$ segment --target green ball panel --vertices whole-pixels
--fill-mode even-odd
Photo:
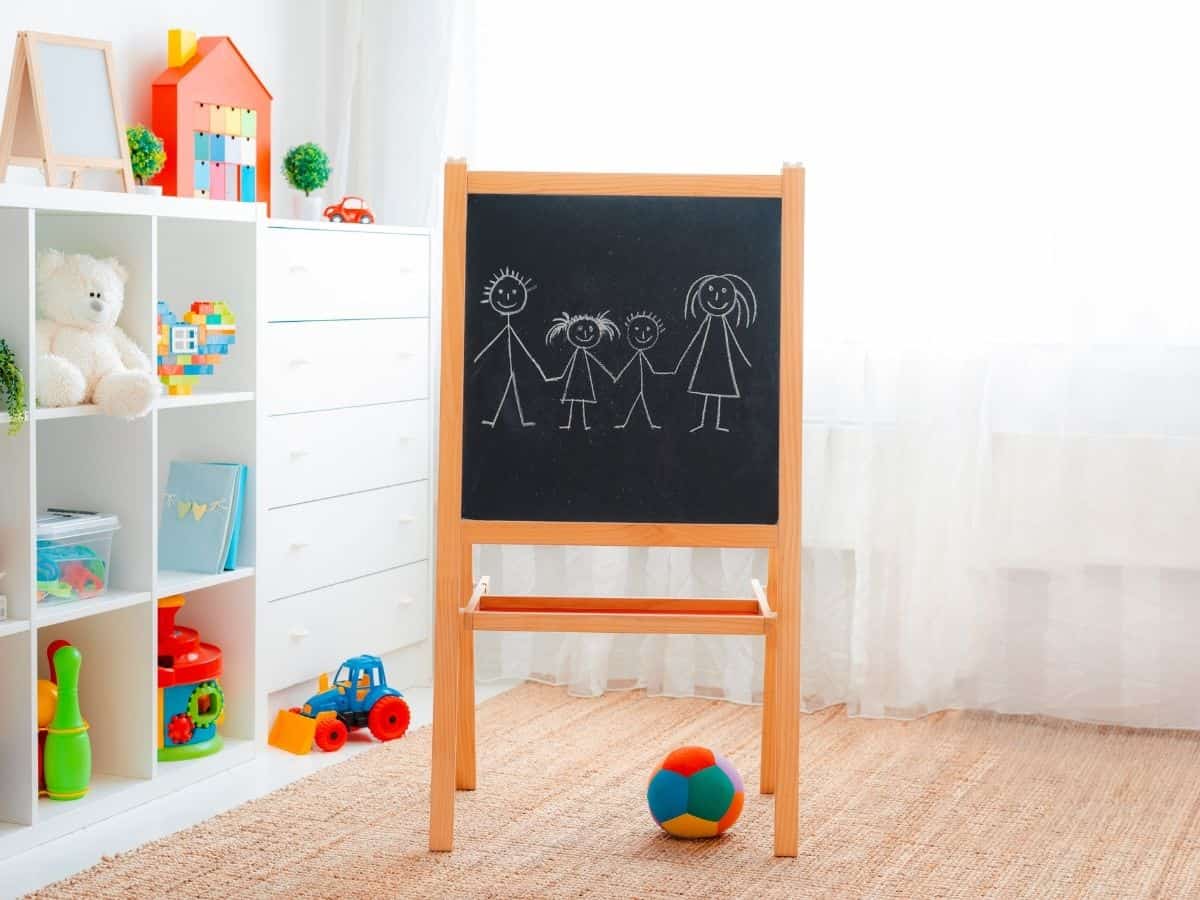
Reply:
[[[735,792],[734,786],[728,776],[719,766],[714,765],[697,772],[688,779],[688,812],[697,817],[716,822],[720,820],[729,808]]]

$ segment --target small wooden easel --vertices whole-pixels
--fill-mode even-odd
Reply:
[[[437,526],[434,708],[429,848],[448,852],[453,846],[455,791],[476,788],[474,631],[583,632],[659,634],[764,635],[765,641],[760,792],[775,795],[775,856],[796,856],[798,847],[800,679],[801,486],[803,333],[802,320],[804,169],[787,165],[778,176],[682,176],[469,172],[464,161],[449,161],[445,173],[440,439]],[[463,516],[464,396],[468,196],[505,194],[574,197],[777,198],[781,212],[779,320],[778,518],[774,524],[705,524],[630,522],[512,521],[468,519]],[[753,582],[747,599],[605,598],[490,595],[488,576],[474,579],[471,550],[478,544],[766,548],[768,559],[766,586]]]
[[[111,43],[35,32],[19,32],[15,44],[8,94],[0,134],[0,181],[6,180],[9,164],[41,169],[47,186],[56,186],[60,170],[69,173],[68,186],[78,187],[81,173],[90,169],[116,172],[126,193],[135,190],[124,120],[116,90]]]

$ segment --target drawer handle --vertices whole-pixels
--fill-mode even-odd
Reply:
[[[415,522],[415,517],[411,515],[403,515],[397,518],[397,522],[400,524],[409,524]]]
[[[299,264],[294,264],[289,267],[288,272],[291,274],[300,274],[310,272],[307,266]]]
[[[414,357],[414,353],[411,351],[400,351],[396,353],[397,359],[401,360],[405,360],[410,359]]]
[[[296,639],[302,639],[307,638],[310,634],[309,630],[301,625],[299,626],[294,626],[289,632],[289,637]]]
[[[396,603],[398,607],[408,607],[412,605],[414,601],[411,596],[403,596],[397,599]]]
[[[304,358],[294,358],[289,362],[290,367],[295,368],[311,365],[311,360]]]
[[[292,552],[302,550],[308,547],[310,543],[299,541],[297,542],[293,542],[289,544],[289,551]]]
[[[294,461],[309,455],[309,451],[305,449],[295,449],[289,452],[290,458]]]

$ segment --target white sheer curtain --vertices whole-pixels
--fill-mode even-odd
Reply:
[[[773,171],[784,160],[802,159],[808,168],[804,625],[804,699],[810,707],[845,701],[854,714],[906,716],[958,705],[1150,726],[1200,728],[1200,269],[1195,262],[1200,230],[1200,127],[1191,110],[1200,67],[1188,5],[1151,2],[1121,8],[1088,3],[761,3],[512,0],[469,8],[450,85],[465,87],[466,103],[449,102],[451,147],[485,168],[675,171]],[[757,700],[760,652],[754,641],[724,638],[488,635],[479,637],[479,676],[543,677],[585,694],[637,685],[659,693]],[[765,574],[756,554],[730,550],[482,548],[476,562],[502,592],[744,596],[749,576]],[[429,101],[404,89],[385,108]]]

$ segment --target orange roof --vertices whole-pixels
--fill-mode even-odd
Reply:
[[[166,69],[157,76],[151,84],[156,85],[166,85],[177,84],[187,78],[192,71],[203,65],[217,47],[227,43],[242,64],[253,76],[268,98],[273,99],[272,95],[230,38],[226,36],[199,37],[196,52],[183,66]]]

